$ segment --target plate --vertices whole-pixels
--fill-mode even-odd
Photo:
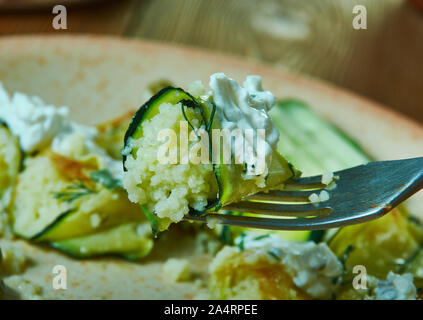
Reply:
[[[260,63],[201,50],[155,42],[93,36],[20,36],[2,38],[0,42],[0,80],[9,92],[20,91],[27,94],[40,96],[44,101],[58,106],[65,105],[70,108],[72,120],[87,124],[94,124],[111,119],[127,111],[138,108],[142,103],[144,89],[149,82],[159,79],[169,79],[182,87],[199,78],[206,84],[211,73],[221,72],[241,82],[249,73],[263,76],[264,87],[280,98],[294,97],[304,100],[326,118],[358,140],[376,159],[396,159],[423,155],[423,127],[409,119],[364,98],[323,82]],[[127,262],[112,258],[80,261],[71,259],[49,248],[31,245],[26,242],[17,240],[12,243],[35,261],[27,270],[23,277],[42,287],[46,298],[89,299],[189,299],[206,290],[193,282],[176,284],[167,282],[161,271],[161,266],[167,257],[186,257],[191,261],[196,277],[205,277],[210,256],[194,253],[194,239],[182,236],[176,232],[170,232],[166,244],[159,243],[150,257],[142,264]],[[68,288],[64,290],[54,290],[52,284],[54,266],[59,264],[65,266],[68,271]],[[422,193],[418,193],[409,202],[411,209],[423,217],[423,204]]]

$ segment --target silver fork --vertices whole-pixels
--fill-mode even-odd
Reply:
[[[212,213],[202,216],[187,215],[186,220],[217,223],[244,227],[277,230],[307,230],[331,228],[360,223],[381,217],[415,193],[423,188],[423,157],[409,159],[390,161],[370,162],[366,164],[333,173],[336,180],[327,186],[321,183],[322,176],[306,177],[295,180],[285,185],[283,191],[272,191],[268,193],[259,193],[240,202],[228,205],[222,208],[221,213]],[[313,193],[319,194],[322,190],[326,190],[330,196],[328,200],[312,204],[309,198]],[[251,213],[256,216],[243,216],[234,214],[234,212]],[[260,217],[256,215],[275,216],[280,218]]]

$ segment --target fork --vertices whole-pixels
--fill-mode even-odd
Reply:
[[[211,213],[201,216],[187,215],[184,220],[223,224],[251,228],[256,228],[274,230],[313,230],[324,229],[366,222],[383,216],[418,191],[423,188],[423,157],[400,160],[372,162],[334,173],[335,180],[327,186],[322,183],[322,176],[305,177],[291,181],[284,185],[283,190],[277,190],[253,195],[240,202],[228,205],[222,208],[220,213]],[[314,192],[317,196],[324,189],[329,195],[329,200],[317,202],[311,202],[310,197]],[[248,216],[238,214],[248,212]],[[280,218],[271,218],[267,216],[276,216]],[[268,217],[260,217],[261,214]]]

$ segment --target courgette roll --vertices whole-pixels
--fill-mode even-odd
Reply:
[[[233,203],[258,192],[283,188],[283,183],[299,174],[279,153],[276,149],[279,134],[267,113],[276,100],[271,93],[262,89],[260,76],[248,76],[243,87],[220,73],[210,76],[210,90],[207,94],[201,83],[195,82],[188,91],[170,86],[161,90],[146,102],[136,113],[132,120],[124,139],[123,162],[124,167],[123,184],[131,201],[140,204],[152,223],[153,232],[163,231],[173,222],[178,222],[187,214],[201,215],[207,212],[216,212],[227,204]]]

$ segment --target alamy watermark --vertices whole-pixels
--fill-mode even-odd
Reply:
[[[367,289],[367,270],[365,266],[363,265],[355,265],[353,268],[352,273],[357,275],[353,277],[353,280],[352,285],[355,290],[366,289]]]
[[[65,6],[63,5],[55,5],[52,10],[52,13],[55,14],[52,23],[53,28],[57,30],[63,29],[67,29],[67,10]]]
[[[363,29],[367,29],[367,10],[365,6],[363,5],[357,5],[355,6],[354,6],[352,11],[355,15],[353,19],[352,24],[353,28],[357,30]]]
[[[52,285],[53,289],[58,290],[66,290],[67,288],[67,270],[65,266],[61,265],[55,265],[52,270],[52,272],[54,276],[52,280]]]
[[[158,132],[157,141],[162,142],[157,151],[157,158],[160,164],[211,164],[246,164],[247,174],[262,175],[266,170],[266,133],[265,129],[246,129],[242,130],[238,128],[232,130],[226,129],[212,129],[208,132],[202,128],[192,130],[189,134],[189,123],[186,121],[180,121],[179,126],[179,135],[174,129],[163,129]]]

